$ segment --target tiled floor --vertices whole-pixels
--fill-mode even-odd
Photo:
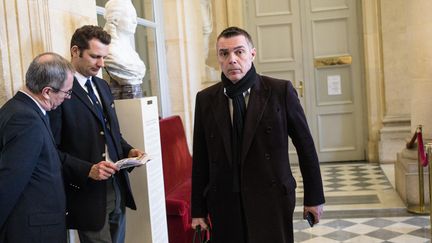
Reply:
[[[298,168],[294,167],[293,171],[298,183],[297,194],[297,203],[294,226],[295,242],[317,242],[321,243],[334,242],[359,242],[363,243],[376,242],[407,242],[411,243],[424,242],[430,242],[430,217],[415,215],[408,213],[405,206],[393,188],[394,172],[387,166],[385,174],[379,165],[364,163],[331,163],[321,165],[324,188],[326,197],[325,212],[321,222],[312,228],[302,218],[302,203],[303,191],[300,173]]]

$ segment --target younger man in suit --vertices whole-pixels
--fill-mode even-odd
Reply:
[[[67,220],[67,228],[77,229],[81,243],[106,242],[124,242],[125,232],[125,207],[136,209],[129,182],[127,171],[118,169],[112,162],[128,157],[134,157],[142,155],[142,151],[133,148],[122,137],[114,105],[114,99],[106,81],[95,76],[104,65],[104,60],[108,54],[109,46],[111,39],[110,35],[99,26],[85,25],[75,31],[72,37],[70,47],[72,64],[76,70],[73,85],[72,98],[66,102],[58,109],[50,114],[52,130],[60,151],[65,181],[68,213]]]
[[[53,53],[42,53],[34,59],[27,70],[25,86],[0,109],[0,242],[4,243],[13,242],[66,242],[66,234],[65,219],[66,215],[65,202],[65,195],[61,169],[61,164],[45,111],[53,110],[65,100],[70,98],[72,86],[74,69],[69,62],[57,54]]]

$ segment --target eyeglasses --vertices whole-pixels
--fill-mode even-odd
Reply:
[[[65,94],[65,97],[71,97],[71,96],[73,92],[72,90],[64,91],[60,89],[58,89],[51,87],[52,90],[57,93],[57,92],[61,92]]]

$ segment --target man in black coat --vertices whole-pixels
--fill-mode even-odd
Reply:
[[[128,157],[134,157],[142,155],[142,151],[133,148],[122,138],[115,110],[113,97],[106,81],[97,77],[100,68],[104,66],[104,58],[108,55],[109,45],[111,40],[110,35],[100,27],[87,25],[76,30],[72,37],[71,44],[71,61],[76,70],[75,75],[72,98],[50,114],[51,124],[54,136],[61,152],[66,189],[68,214],[67,221],[67,228],[77,229],[81,243],[102,242],[124,242],[125,232],[125,207],[136,209],[128,178],[128,172],[124,170],[119,170],[112,162]]]
[[[69,62],[57,54],[53,53],[43,53],[34,59],[27,70],[25,86],[0,109],[0,242],[4,243],[13,242],[66,242],[66,233],[65,220],[66,214],[64,189],[61,168],[61,164],[45,111],[53,110],[66,99],[70,98],[72,86],[74,69]]]
[[[196,99],[193,151],[192,194],[192,227],[199,225],[203,228],[208,228],[207,216],[210,220],[212,228],[212,243],[261,243],[265,242],[280,243],[293,242],[293,230],[292,219],[295,206],[295,193],[296,183],[291,171],[288,155],[288,136],[292,139],[297,151],[304,184],[304,218],[310,212],[314,217],[314,223],[318,223],[321,217],[324,200],[323,189],[318,159],[306,119],[295,90],[290,82],[260,75],[256,73],[253,63],[256,53],[250,35],[245,31],[236,27],[231,27],[224,30],[217,38],[217,57],[222,70],[222,81],[198,93]]]

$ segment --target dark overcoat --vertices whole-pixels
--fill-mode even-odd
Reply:
[[[23,242],[55,242],[59,243],[66,242],[66,234],[65,219],[66,215],[65,202],[65,195],[62,177],[61,164],[52,134],[50,130],[49,123],[36,103],[28,96],[22,92],[18,92],[15,96],[6,103],[0,110],[0,242],[4,243]]]
[[[323,188],[317,155],[304,113],[295,90],[290,82],[257,75],[255,84],[250,91],[244,127],[240,166],[240,193],[233,192],[231,129],[231,122],[228,98],[224,94],[223,83],[216,84],[198,93],[196,100],[193,157],[192,194],[192,217],[210,217],[213,231],[212,243],[242,242],[242,234],[247,235],[248,243],[262,243],[267,242],[278,243],[293,242],[292,217],[295,205],[295,194],[296,182],[292,174],[288,154],[288,136],[292,139],[297,151],[304,184],[304,205],[309,206],[324,204]]]
[[[62,105],[50,113],[51,127],[59,149],[62,162],[65,184],[68,214],[67,219],[67,228],[83,230],[100,230],[105,222],[106,210],[107,183],[112,183],[108,180],[96,181],[88,177],[90,169],[94,164],[106,159],[105,152],[105,138],[102,124],[98,117],[97,113],[86,92],[74,78],[72,98],[65,100]],[[114,105],[114,100],[109,87],[106,81],[96,77],[91,78],[97,89],[103,106],[118,157],[110,157],[114,161],[127,157],[128,153],[132,148],[121,136],[119,125]],[[129,182],[127,170],[121,170],[115,174],[125,199],[125,206],[136,209]]]

